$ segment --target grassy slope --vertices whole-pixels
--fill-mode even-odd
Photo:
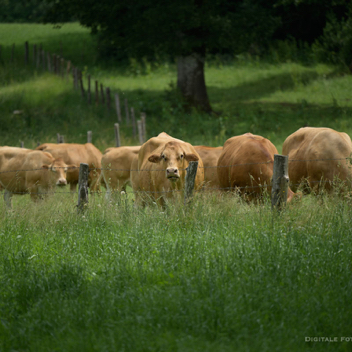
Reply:
[[[174,99],[172,105],[166,100],[165,89],[177,79],[174,65],[161,65],[155,70],[148,70],[145,75],[136,74],[142,68],[135,64],[126,69],[116,67],[107,69],[97,63],[95,55],[81,55],[87,52],[94,52],[94,43],[85,29],[74,24],[65,25],[59,30],[46,25],[10,25],[0,24],[0,41],[3,45],[3,60],[7,63],[0,68],[0,98],[2,109],[0,138],[7,144],[17,145],[23,139],[28,147],[34,147],[37,141],[54,141],[57,133],[65,134],[67,142],[85,142],[87,130],[93,130],[95,142],[100,149],[113,145],[113,123],[117,120],[115,112],[108,113],[105,108],[89,107],[78,92],[73,92],[71,78],[66,82],[49,74],[34,71],[32,67],[23,69],[23,44],[29,32],[30,45],[42,43],[45,49],[54,52],[62,51],[64,57],[70,59],[95,79],[119,93],[124,113],[123,100],[127,98],[130,106],[134,107],[138,118],[141,111],[147,112],[149,137],[163,130],[196,144],[222,145],[227,138],[247,132],[260,134],[270,139],[280,151],[284,138],[302,126],[327,126],[352,134],[351,115],[352,102],[349,96],[352,79],[351,75],[343,75],[334,68],[323,65],[308,67],[293,63],[271,65],[258,62],[253,60],[229,65],[207,65],[206,70],[206,80],[210,99],[215,111],[221,112],[219,117],[193,113],[185,114],[180,110],[178,101]],[[132,139],[132,127],[122,124],[123,144],[134,144],[138,141]],[[11,42],[16,42],[19,63],[9,65]],[[24,111],[22,115],[13,115],[14,110]]]
[[[279,218],[273,217],[269,204],[250,206],[233,197],[203,196],[185,211],[177,206],[164,213],[150,207],[141,212],[133,209],[131,201],[117,205],[108,205],[99,197],[90,200],[90,212],[84,217],[76,217],[76,198],[64,193],[33,206],[27,196],[14,198],[14,211],[6,212],[2,201],[0,207],[0,350],[48,351],[57,350],[108,351],[115,350],[138,351],[172,350],[193,351],[259,351],[349,350],[351,343],[304,343],[305,336],[351,336],[351,260],[352,248],[349,200],[307,197],[292,206]],[[43,45],[53,51],[60,50],[60,40],[72,60],[102,82],[129,99],[138,111],[147,111],[149,136],[164,130],[194,143],[221,145],[227,137],[249,131],[268,137],[280,148],[287,135],[304,125],[333,127],[352,134],[350,97],[351,77],[338,74],[334,68],[320,65],[306,67],[292,63],[274,65],[252,62],[206,67],[206,79],[213,108],[221,113],[220,117],[210,117],[194,113],[185,116],[165,102],[163,91],[175,77],[175,68],[163,66],[143,76],[106,68],[97,65],[91,56],[81,54],[84,48],[94,48],[86,31],[75,25],[64,26],[65,34],[48,26],[0,25],[0,40],[5,58],[13,41],[18,46],[26,40]],[[55,141],[57,131],[65,135],[68,141],[84,143],[87,129],[93,130],[93,139],[100,149],[113,145],[113,124],[117,118],[100,107],[87,107],[78,93],[74,93],[71,84],[49,74],[34,71],[16,63],[11,66],[0,66],[1,144],[18,145],[21,139],[28,146],[35,146],[37,141]],[[124,144],[133,144],[130,126],[123,125]],[[13,110],[22,110],[23,114],[13,114]]]

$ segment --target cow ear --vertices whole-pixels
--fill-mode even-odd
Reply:
[[[43,169],[49,169],[50,167],[50,165],[44,164],[42,166]]]
[[[148,158],[148,162],[149,161],[153,163],[159,163],[161,159],[161,156],[159,155],[154,154],[152,155]]]
[[[185,154],[185,159],[190,162],[191,161],[197,161],[200,159],[194,154]]]

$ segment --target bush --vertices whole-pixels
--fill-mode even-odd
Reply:
[[[351,72],[352,70],[352,8],[350,11],[350,15],[347,19],[341,20],[337,20],[334,16],[329,20],[324,30],[324,34],[313,44],[313,51],[316,57],[320,61],[335,64],[346,66],[348,66]]]

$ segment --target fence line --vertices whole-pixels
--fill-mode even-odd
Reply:
[[[117,171],[144,172],[159,171],[161,172],[166,170],[164,169],[156,169],[152,170],[148,169],[136,169],[114,168],[103,168],[93,167],[88,169],[91,171],[97,170],[102,171]],[[273,164],[273,161],[266,162],[250,163],[232,164],[224,166],[209,166],[197,167],[203,169],[211,169],[226,168],[242,166],[257,165],[266,165]],[[351,160],[348,156],[347,158],[329,159],[316,159],[298,160],[300,159],[295,160],[289,160],[289,164],[291,162],[324,161],[337,161],[346,160],[350,161]],[[0,174],[5,173],[24,171],[47,171],[40,168],[36,169],[22,169],[12,170],[0,171]],[[69,170],[75,169],[79,169],[79,166],[69,166],[65,167],[55,167],[55,169],[66,168]],[[179,171],[187,171],[187,168],[180,168]]]
[[[31,62],[36,69],[46,70],[62,78],[68,80],[69,76],[72,75],[73,83],[73,89],[81,91],[81,95],[84,100],[87,101],[87,105],[92,105],[91,78],[90,74],[85,74],[85,78],[87,78],[87,91],[84,87],[82,70],[76,67],[72,64],[71,60],[67,60],[62,57],[62,42],[60,45],[60,55],[50,53],[45,51],[42,45],[33,44],[33,49],[30,55],[29,44],[27,40],[24,44],[24,61],[21,60],[21,65],[28,67]],[[104,87],[104,85],[95,80],[95,101],[96,105],[102,104],[106,106],[107,111],[111,112],[112,103],[111,98],[113,96],[116,115],[119,123],[122,123],[121,111],[119,94],[111,91],[109,87]],[[130,107],[133,111],[133,119],[130,121],[128,109],[129,107],[127,98],[124,98],[124,101],[126,113],[126,126],[132,126],[131,132],[135,140],[136,138],[137,122],[134,116],[134,108]],[[143,144],[146,140],[146,125],[145,112],[141,112],[144,133],[143,136]],[[15,61],[15,44],[13,44],[11,53],[10,64],[18,63],[18,54]],[[3,49],[0,53],[0,60],[5,62]]]

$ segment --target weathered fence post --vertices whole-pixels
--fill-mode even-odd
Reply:
[[[87,143],[92,143],[92,131],[88,131],[87,134]]]
[[[185,180],[184,200],[184,204],[186,205],[188,203],[193,191],[195,184],[195,179],[197,171],[198,165],[198,161],[191,161],[188,166],[186,175]]]
[[[103,84],[100,84],[101,99],[102,106],[103,105],[105,104],[105,98],[104,93]]]
[[[114,124],[115,137],[116,147],[120,147],[121,145],[120,139],[119,124],[117,123]]]
[[[80,85],[80,87],[82,98],[86,97],[85,96],[85,91],[83,85],[82,73],[79,69],[78,72],[78,77]]]
[[[25,44],[25,65],[28,65],[29,55],[29,48],[28,41],[26,41]]]
[[[121,114],[121,110],[119,96],[116,92],[115,97],[115,103],[116,109],[118,120],[118,122],[122,122]]]
[[[144,142],[143,135],[143,129],[142,122],[141,120],[137,120],[137,124],[138,130],[139,142],[141,146]]]
[[[12,45],[11,56],[11,63],[15,62],[14,61],[15,49],[15,44]]]
[[[146,141],[146,114],[145,112],[141,112],[140,117],[141,117],[143,132],[143,140]]]
[[[33,65],[37,64],[36,63],[37,57],[37,46],[35,43],[33,46]]]
[[[57,144],[61,143],[60,142],[60,135],[61,134],[57,133]]]
[[[125,109],[126,117],[126,122],[128,125],[129,121],[129,117],[128,102],[126,98],[124,100]]]
[[[108,86],[105,91],[106,93],[106,105],[108,110],[110,111],[111,106],[111,102],[110,89]]]
[[[42,44],[40,44],[37,52],[36,61],[36,67],[38,70],[41,64],[42,52]]]
[[[95,102],[97,106],[99,103],[99,93],[98,82],[99,81],[95,80]]]
[[[78,202],[77,207],[79,215],[80,214],[84,212],[87,206],[88,202],[88,183],[89,165],[81,162],[79,172],[78,194]]]
[[[91,77],[89,74],[87,77],[88,81],[87,94],[87,100],[88,104],[91,104]]]
[[[67,61],[66,74],[66,79],[68,82],[69,75],[71,68],[71,61],[69,61],[71,60]]]
[[[49,52],[47,52],[47,69],[50,73],[51,71],[51,56]]]
[[[23,148],[24,148],[24,142],[22,140],[20,143],[20,147]]]
[[[136,125],[135,114],[134,109],[135,108],[131,107],[131,116],[132,122],[133,134],[133,138],[136,138]]]
[[[288,185],[289,181],[288,174],[288,156],[286,156],[275,154],[274,157],[274,162],[272,182],[271,201],[272,205],[272,209],[276,209],[280,211],[286,205],[288,192]]]
[[[64,135],[60,135],[60,143],[64,143]]]

